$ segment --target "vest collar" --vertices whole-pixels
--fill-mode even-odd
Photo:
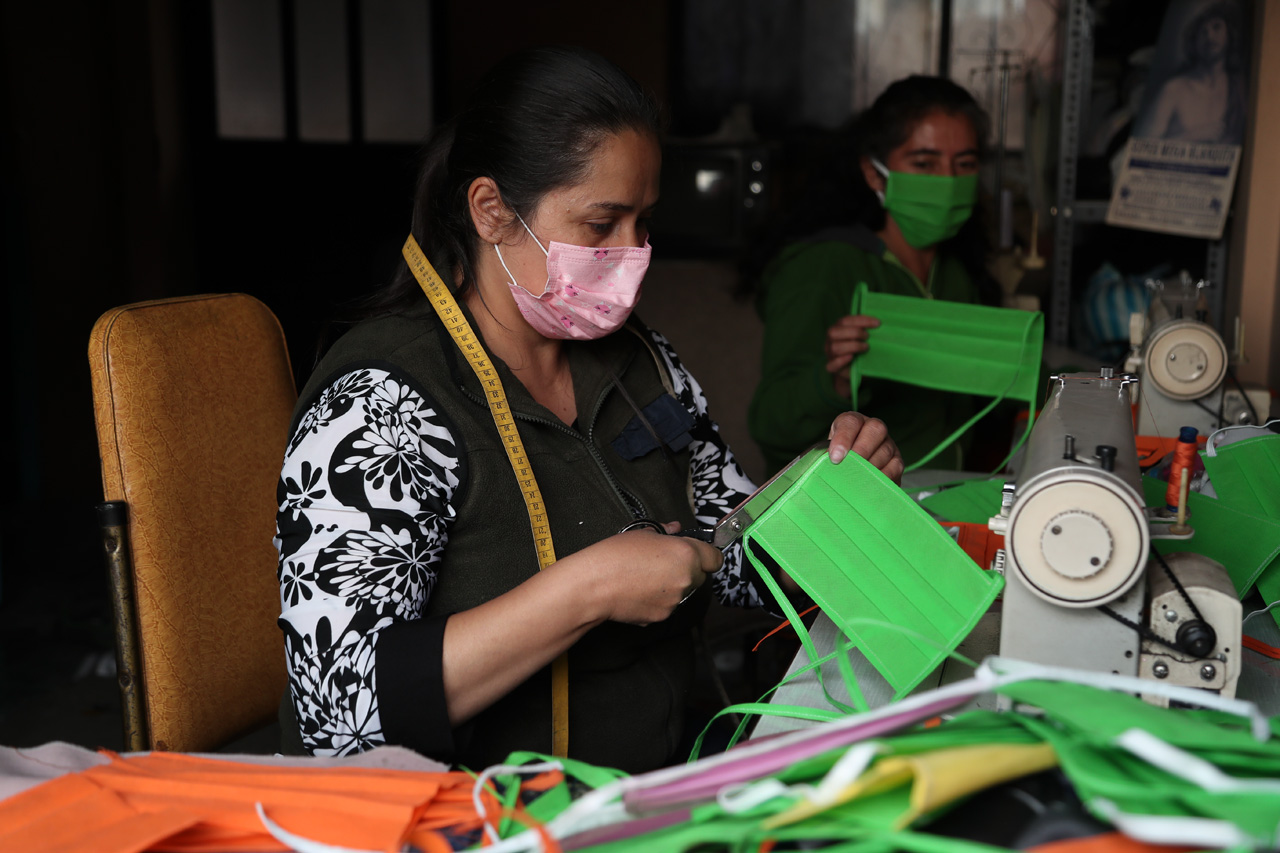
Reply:
[[[621,330],[596,341],[564,341],[572,372],[579,427],[584,434],[589,433],[594,419],[611,389],[614,376],[621,377],[630,366],[642,344],[631,333]],[[553,413],[534,399],[523,384],[502,360],[490,354],[489,359],[494,364],[513,415],[560,422]],[[434,318],[441,347],[453,381],[478,402],[484,400],[484,393],[480,382],[444,325],[438,318]],[[474,316],[465,303],[459,302],[459,306],[470,327],[480,335]]]

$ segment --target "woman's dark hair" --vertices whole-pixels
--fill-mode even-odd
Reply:
[[[884,162],[891,151],[905,143],[920,120],[935,112],[964,116],[973,127],[978,142],[980,158],[985,155],[991,120],[968,91],[945,77],[914,75],[893,82],[876,99],[872,105],[837,131],[827,166],[816,170],[811,185],[769,238],[762,242],[760,250],[747,259],[744,272],[752,284],[772,257],[787,244],[830,228],[860,224],[875,232],[885,226],[884,210],[862,174],[861,157],[870,156]],[[972,275],[985,275],[986,238],[978,207],[957,235],[942,245],[945,250],[960,258]]]
[[[933,76],[913,75],[892,83],[878,96],[873,104],[858,117],[854,124],[854,145],[858,156],[873,156],[883,162],[892,150],[904,144],[920,120],[935,112],[965,116],[974,128],[979,147],[979,157],[985,155],[990,122],[986,113],[966,89],[946,78]]]
[[[486,74],[462,110],[433,133],[425,145],[414,199],[411,232],[441,277],[451,286],[458,280],[458,296],[474,284],[479,239],[469,212],[467,194],[474,179],[487,176],[495,182],[505,204],[528,222],[535,207],[549,191],[576,183],[584,177],[594,152],[605,139],[627,130],[659,136],[661,115],[654,99],[620,68],[592,51],[570,47],[546,47],[524,51],[504,59]],[[422,301],[420,286],[402,261],[390,283],[356,309],[357,319],[397,313]]]

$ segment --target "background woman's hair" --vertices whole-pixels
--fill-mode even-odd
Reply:
[[[574,184],[584,177],[594,152],[608,138],[629,129],[658,138],[661,128],[660,111],[653,97],[619,67],[590,50],[571,47],[544,47],[521,52],[504,59],[486,74],[461,111],[432,134],[424,147],[414,199],[411,232],[437,271],[459,296],[474,284],[480,240],[470,216],[467,195],[471,184],[478,177],[493,178],[505,204],[528,222],[541,199],[551,190]],[[357,304],[345,322],[397,313],[422,302],[421,289],[405,263],[400,262],[389,284]]]
[[[863,176],[860,161],[863,156],[872,156],[884,163],[890,152],[907,141],[919,121],[936,111],[966,117],[975,130],[980,158],[985,156],[990,127],[990,118],[967,90],[946,78],[913,74],[889,85],[866,110],[838,130],[825,167],[813,170],[813,177],[797,203],[784,213],[771,234],[747,257],[743,268],[746,285],[753,287],[771,258],[788,244],[830,228],[859,224],[878,232],[885,224],[884,210]],[[975,280],[986,276],[985,267],[987,242],[980,207],[975,207],[974,214],[957,235],[941,245],[945,251],[960,258]]]

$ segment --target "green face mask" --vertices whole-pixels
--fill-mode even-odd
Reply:
[[[882,197],[883,206],[894,219],[907,243],[915,248],[925,248],[954,236],[971,216],[977,193],[977,175],[953,176],[930,175],[890,171],[873,157],[871,163],[886,179],[886,188]]]

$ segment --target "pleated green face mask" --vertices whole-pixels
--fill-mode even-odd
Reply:
[[[873,157],[871,163],[886,178],[886,187],[882,199],[883,206],[893,218],[907,243],[915,248],[926,248],[954,236],[971,216],[977,193],[977,175],[955,176],[920,174],[891,171]]]
[[[796,630],[812,661],[819,657],[793,608],[775,583],[761,554],[766,554],[805,590],[893,688],[897,700],[921,682],[968,635],[1004,585],[1002,575],[981,569],[908,494],[863,458],[851,453],[838,465],[831,463],[825,446],[801,455],[792,485],[744,532],[745,554]]]
[[[994,398],[980,411],[910,468],[920,467],[963,434],[1004,398],[1023,401],[1031,411],[1023,437],[1030,431],[1039,392],[1040,366],[1044,336],[1042,313],[934,300],[871,292],[865,282],[857,285],[849,313],[877,317],[881,324],[868,335],[869,349],[854,359],[851,370],[852,399],[856,400],[861,379],[875,377],[924,387]]]

